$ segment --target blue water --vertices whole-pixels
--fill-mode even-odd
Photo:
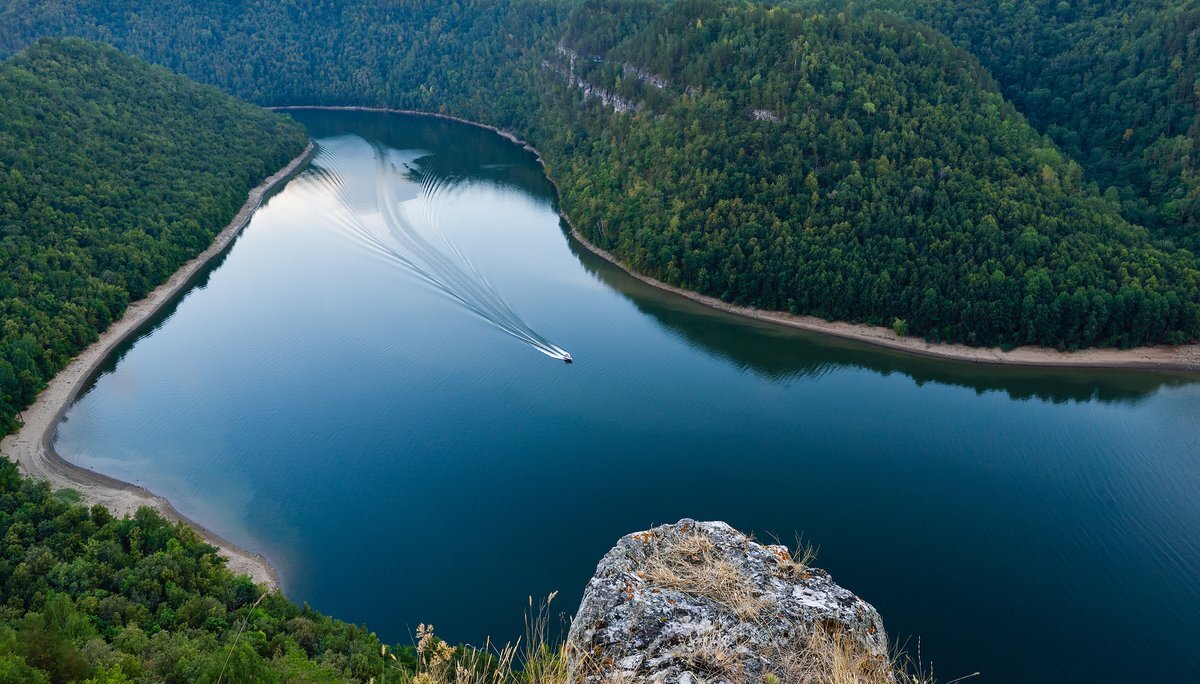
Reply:
[[[515,639],[529,598],[560,590],[555,606],[570,614],[598,560],[622,534],[684,517],[721,520],[791,544],[798,534],[819,548],[818,564],[880,609],[890,632],[944,681],[978,670],[988,682],[1194,681],[1200,660],[1200,386],[1186,378],[1127,372],[1002,369],[919,359],[719,314],[635,281],[571,242],[558,222],[553,191],[530,155],[488,131],[434,119],[380,114],[303,112],[296,114],[321,145],[313,166],[269,201],[224,258],[118,354],[68,415],[56,444],[68,459],[164,493],[185,514],[277,562],[288,595],[405,644],[422,621],[453,642]],[[576,362],[565,365],[552,349],[566,350]]]

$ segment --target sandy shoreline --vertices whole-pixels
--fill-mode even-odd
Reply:
[[[931,343],[921,338],[898,336],[887,327],[826,320],[820,318],[734,305],[713,297],[680,288],[633,271],[612,254],[592,243],[580,233],[565,214],[560,211],[560,216],[569,227],[571,235],[578,243],[631,276],[654,287],[682,296],[708,307],[735,315],[850,340],[925,357],[970,363],[1058,368],[1098,368],[1150,370],[1167,372],[1200,373],[1200,344],[1175,346],[1161,345],[1126,349],[1098,348],[1067,352],[1045,347],[1024,346],[1007,351],[997,348],[981,348],[959,344]],[[537,149],[511,132],[486,124],[449,115],[422,111],[356,106],[298,106],[270,107],[274,110],[322,110],[375,112],[417,115],[449,120],[490,130],[533,153],[545,171],[545,163]],[[557,185],[547,172],[547,177],[557,190]]]
[[[301,169],[313,153],[315,146],[310,142],[302,154],[250,192],[247,200],[231,222],[204,252],[185,264],[165,282],[139,301],[131,303],[120,320],[114,323],[92,344],[75,357],[68,366],[52,378],[33,404],[19,414],[24,424],[19,430],[0,441],[0,450],[16,462],[25,474],[47,481],[55,488],[69,488],[79,491],[88,505],[101,504],[118,516],[131,514],[143,505],[155,508],[168,519],[188,524],[228,559],[228,567],[236,573],[245,574],[276,591],[280,588],[278,572],[265,557],[242,548],[180,514],[166,499],[138,486],[75,465],[63,459],[54,449],[53,442],[59,422],[85,384],[114,349],[184,288],[202,267],[226,249],[246,225],[269,193]]]

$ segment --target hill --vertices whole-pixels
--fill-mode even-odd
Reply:
[[[249,190],[305,149],[306,135],[298,124],[103,46],[76,40],[44,40],[0,64],[0,320],[0,426],[11,429],[15,412],[30,402],[46,381],[124,312],[129,302],[140,298],[208,245],[241,207]]]
[[[1129,220],[1148,226],[1159,237],[1200,254],[1200,5],[1190,0],[1092,0],[1088,2],[972,2],[964,0],[881,0],[873,3],[925,21],[974,54],[997,79],[1005,96],[1038,128],[1085,168],[1085,178],[1119,199]]]

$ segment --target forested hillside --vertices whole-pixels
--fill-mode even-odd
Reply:
[[[629,15],[647,17],[614,40],[597,40],[614,22],[597,11],[573,14],[553,66],[568,80],[610,92],[633,108],[625,114],[609,114],[596,97],[561,101],[552,111],[572,111],[582,134],[560,146],[557,137],[547,143],[568,213],[588,236],[639,268],[670,282],[738,303],[890,325],[930,337],[978,344],[1121,345],[1194,336],[1197,324],[1197,272],[1191,255],[1155,247],[1146,230],[1123,220],[1114,206],[1083,187],[1081,168],[1034,131],[996,91],[980,65],[935,33],[892,15],[836,16],[697,2],[646,12],[647,3],[634,3]]]
[[[874,5],[896,9],[929,23],[975,54],[998,80],[1004,93],[1038,129],[1044,131],[1067,153],[1082,164],[1087,179],[1119,196],[1129,217],[1196,253],[1200,251],[1200,3],[1190,0],[1092,0],[1066,3],[1047,0],[1021,3],[967,0],[875,0]]]
[[[0,427],[11,430],[15,412],[29,403],[47,380],[139,298],[204,249],[240,208],[248,191],[304,150],[305,131],[293,122],[100,45],[68,40],[42,42],[0,64],[0,321]]]
[[[417,108],[454,114],[506,127],[539,146],[561,191],[563,208],[582,233],[641,272],[732,302],[884,325],[930,338],[982,345],[1123,346],[1200,338],[1200,274],[1194,254],[1185,251],[1191,170],[1183,108],[1168,115],[1163,97],[1135,97],[1158,82],[1149,44],[1143,61],[1118,70],[1139,88],[1108,93],[1165,125],[1160,140],[1138,126],[1128,137],[1129,155],[1171,158],[1171,164],[1099,161],[1056,128],[1044,137],[1002,93],[989,69],[949,39],[897,12],[932,21],[932,14],[901,0],[888,12],[805,3],[774,7],[714,0],[583,2],[554,0],[381,3],[231,1],[222,3],[11,0],[0,20],[0,35],[10,51],[39,35],[73,33],[96,37],[262,104],[352,104]],[[1055,79],[1047,111],[1083,118],[1078,91]],[[1103,139],[1115,117],[1059,122]],[[962,18],[962,31],[983,31],[980,11],[945,9]],[[1159,186],[1183,198],[1171,203],[1150,199]],[[1167,26],[1148,0],[1142,17]],[[1107,172],[1124,188],[1105,194]],[[1034,112],[1031,121],[1048,129],[1054,121]],[[1022,33],[992,24],[996,36]],[[1105,16],[1103,2],[1086,11]],[[1023,53],[997,44],[995,52]]]

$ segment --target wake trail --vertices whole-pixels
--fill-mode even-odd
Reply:
[[[409,272],[432,289],[454,301],[481,319],[551,358],[571,360],[568,353],[533,330],[505,301],[467,255],[442,229],[438,209],[441,198],[453,180],[449,178],[439,178],[437,174],[419,172],[405,164],[413,178],[420,181],[419,205],[423,210],[419,218],[428,232],[440,236],[445,251],[434,245],[414,226],[397,194],[399,169],[392,163],[390,149],[378,144],[372,145],[375,161],[374,198],[356,203],[349,193],[349,187],[340,168],[341,157],[335,149],[323,147],[305,179],[328,191],[338,204],[329,213],[336,224],[372,254]],[[373,227],[363,215],[362,209],[375,208],[383,230]]]
[[[345,193],[346,184],[341,180],[341,175],[336,168],[323,168],[314,164],[312,173],[306,180],[330,191],[339,202],[339,206],[329,212],[329,217],[338,225],[348,231],[351,236],[357,238],[357,243],[365,248],[371,253],[381,257],[387,262],[401,265],[424,282],[442,293],[459,300],[470,308],[470,302],[464,301],[426,269],[398,250],[387,241],[380,238],[353,207],[353,203]]]
[[[394,237],[411,248],[413,253],[426,263],[429,271],[456,293],[458,299],[468,301],[471,309],[487,311],[486,319],[511,335],[523,340],[549,356],[565,359],[565,352],[536,333],[518,316],[486,281],[480,277],[472,277],[468,271],[478,275],[478,271],[460,250],[455,250],[460,258],[460,263],[456,263],[426,240],[423,235],[412,226],[394,195],[395,183],[389,182],[389,177],[397,170],[389,162],[390,153],[386,147],[375,146],[378,169],[377,179],[378,191],[385,217]]]

